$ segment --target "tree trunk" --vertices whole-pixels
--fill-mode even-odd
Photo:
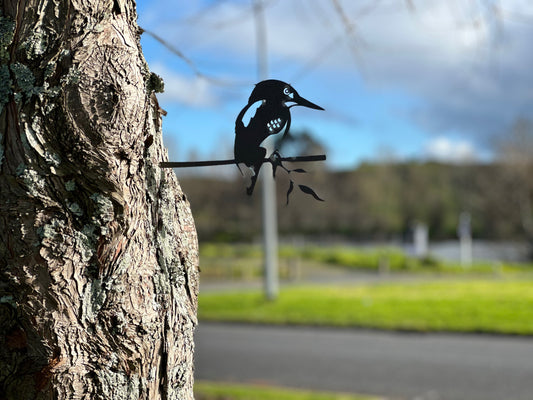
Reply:
[[[193,333],[197,320],[198,262],[197,237],[189,205],[172,171],[159,169],[159,162],[168,157],[162,145],[161,120],[153,91],[161,82],[151,73],[142,57],[134,2],[123,0],[3,0],[0,10],[0,399],[193,399]]]

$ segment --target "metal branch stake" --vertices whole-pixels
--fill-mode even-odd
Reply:
[[[161,162],[160,165],[161,168],[181,168],[198,167],[209,166],[228,165],[237,164],[238,162],[234,159],[228,159],[224,160],[217,160],[197,161],[175,162]],[[309,156],[283,157],[279,158],[279,161],[284,162],[305,162],[322,161],[326,160],[326,155],[313,155]],[[272,161],[268,158],[264,158],[263,163]]]

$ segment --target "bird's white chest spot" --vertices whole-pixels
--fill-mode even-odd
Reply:
[[[283,125],[282,119],[280,118],[276,118],[271,120],[267,123],[267,128],[270,134],[271,133],[278,132],[281,128]]]

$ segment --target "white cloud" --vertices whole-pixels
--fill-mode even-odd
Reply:
[[[204,78],[197,76],[193,77],[181,75],[172,71],[164,65],[160,63],[151,64],[151,70],[163,78],[165,88],[164,93],[158,95],[158,98],[163,105],[166,102],[178,102],[184,105],[196,107],[211,107],[217,105],[218,101],[212,90],[212,85]]]
[[[478,158],[475,150],[472,144],[465,140],[454,140],[444,136],[440,136],[433,139],[426,144],[424,151],[426,158],[443,162],[449,162],[458,163],[474,161]]]
[[[329,0],[304,0],[266,2],[267,41],[270,70],[280,77],[289,79],[298,71],[310,63],[327,79],[338,80],[358,74],[357,66],[370,89],[401,91],[418,100],[419,107],[410,109],[406,116],[424,129],[441,135],[446,132],[461,132],[481,142],[489,134],[503,131],[516,117],[529,112],[533,104],[531,67],[533,54],[530,49],[533,38],[533,2],[527,0],[485,1],[416,1],[414,10],[410,10],[406,2],[401,0],[376,2],[374,6],[369,2],[340,1],[348,18],[353,23],[352,48],[347,46],[346,27]],[[154,29],[160,32],[196,63],[203,72],[208,67],[215,74],[222,74],[243,81],[255,81],[256,47],[254,17],[249,1],[227,1],[212,3],[194,1],[187,7],[187,15],[197,15],[177,23],[178,17],[171,19],[167,2],[160,2],[162,11]],[[217,101],[207,82],[165,73],[167,98],[198,106],[212,106]],[[338,99],[358,96],[346,84],[345,93],[338,93]],[[361,63],[354,63],[353,46]],[[206,7],[208,11],[199,15],[196,11]],[[337,37],[341,38],[337,44],[332,41]]]

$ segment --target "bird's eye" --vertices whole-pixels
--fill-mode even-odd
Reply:
[[[284,87],[283,93],[286,95],[290,95],[291,93],[290,89],[287,87],[285,89]]]

